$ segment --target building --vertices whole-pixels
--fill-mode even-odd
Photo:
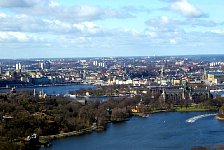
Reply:
[[[98,65],[98,63],[95,59],[95,61],[93,61],[93,65],[96,66]]]
[[[174,77],[171,81],[173,86],[177,86],[181,85],[181,79],[175,78]]]
[[[202,101],[207,100],[211,98],[211,95],[209,90],[201,88],[196,88],[188,90],[187,90],[183,88],[178,88],[180,89],[164,89],[162,95],[164,101],[167,102],[171,102],[178,105],[182,103],[184,101],[189,100],[195,103],[204,102]]]
[[[207,82],[211,84],[220,84],[224,83],[224,72],[211,72],[213,73],[208,73],[207,78]]]
[[[196,103],[203,102],[201,101],[207,100],[211,98],[211,94],[209,90],[208,89],[200,88],[194,88],[196,89],[192,89],[190,92],[190,95],[192,99],[193,102]]]
[[[4,74],[3,73],[3,68],[4,67],[0,66],[0,75]]]
[[[51,66],[49,61],[43,61],[45,62],[40,62],[40,68],[41,70],[50,69],[50,65]]]
[[[16,71],[21,71],[22,67],[21,63],[17,63],[16,66]]]
[[[45,61],[45,69],[50,69],[51,67],[51,63],[49,61]]]
[[[174,104],[180,104],[181,102],[182,101],[186,99],[186,97],[184,89],[164,89],[162,95],[164,101],[166,102],[170,102]]]

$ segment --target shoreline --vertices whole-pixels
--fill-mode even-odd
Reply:
[[[40,137],[40,141],[52,141],[52,140],[64,138],[74,136],[78,136],[83,135],[88,133],[92,133],[94,131],[103,131],[106,129],[102,126],[97,126],[99,127],[91,127],[83,129],[77,131],[73,131],[69,132],[61,133],[53,135],[39,136]]]
[[[99,127],[91,127],[79,130],[80,131],[74,131],[62,133],[57,134],[53,135],[40,136],[40,140],[46,141],[50,141],[63,138],[75,136],[80,136],[86,134],[91,133],[95,131],[97,132],[101,131],[105,131],[106,129],[106,128],[102,126],[97,126]],[[200,112],[211,111],[215,111],[217,110],[205,109],[200,109],[196,110],[190,110],[186,111],[180,110],[182,111],[174,110],[158,110],[151,112],[147,114],[139,113],[132,113],[128,118],[121,120],[117,121],[120,122],[125,122],[127,121],[133,116],[145,118],[143,115],[150,115],[148,116],[158,113],[175,112],[193,112]],[[108,121],[107,124],[110,123],[118,123],[115,121]],[[221,120],[220,118],[219,120]],[[224,118],[223,119],[224,121]]]
[[[51,87],[56,88],[56,87],[60,88],[68,86],[85,86],[83,87],[88,86],[90,87],[88,88],[94,88],[94,86],[89,84],[89,85],[88,84],[84,84],[80,83],[81,84],[60,84],[54,85],[56,84],[52,85],[40,85],[28,86],[24,86],[16,87],[15,90],[19,92],[22,91],[33,91],[34,89],[38,90],[38,89],[40,90],[44,88],[53,88]],[[10,93],[12,88],[12,87],[7,88],[5,87],[0,87],[0,94]],[[51,95],[57,95],[57,94],[48,94]],[[63,96],[65,94],[64,92]],[[58,96],[59,95],[61,94],[58,94]]]
[[[28,88],[45,87],[52,87],[63,86],[78,85],[91,85],[91,84],[77,83],[66,83],[64,84],[55,84],[41,85],[36,85],[22,86],[16,87],[15,85],[16,88],[20,89],[21,88],[25,88],[23,89]],[[0,90],[10,89],[13,87],[0,87]]]
[[[216,119],[222,121],[224,121],[224,118],[221,117],[216,115]]]
[[[217,113],[215,117],[216,117],[217,120],[224,121],[224,117],[223,114]]]

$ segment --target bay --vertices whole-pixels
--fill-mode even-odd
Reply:
[[[191,149],[192,147],[199,146],[214,148],[218,145],[224,145],[224,122],[220,121],[215,118],[215,112],[190,112],[186,113],[176,112],[166,112],[164,113],[160,113],[154,114],[146,118],[137,117],[133,117],[128,121],[120,123],[109,123],[106,131],[100,132],[95,132],[88,134],[80,136],[75,136],[56,140],[52,141],[53,146],[49,148],[43,148],[41,149],[62,150],[62,149],[71,150],[127,150],[168,150]]]
[[[81,85],[73,84],[71,85],[55,86],[38,86],[34,87],[20,88],[16,88],[16,91],[33,91],[35,89],[38,93],[38,91],[42,91],[43,90],[46,94],[50,95],[54,95],[63,94],[61,95],[67,94],[71,91],[75,91],[84,88],[82,89],[94,88],[94,86],[92,85],[87,85],[79,84]],[[10,92],[11,89],[2,89],[1,88],[0,93],[9,92]]]

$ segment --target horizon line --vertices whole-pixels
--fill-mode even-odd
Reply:
[[[177,57],[192,56],[205,56],[224,55],[224,53],[222,54],[185,54],[169,55],[144,55],[140,56],[139,54],[139,56],[135,55],[125,56],[85,56],[69,57],[36,57],[24,58],[26,57],[22,58],[0,58],[0,60],[21,60],[36,59],[71,59],[86,58],[120,58],[135,57]]]

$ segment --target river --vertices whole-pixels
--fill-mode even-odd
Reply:
[[[95,87],[92,85],[82,85],[84,84],[79,85],[73,84],[74,85],[70,85],[56,86],[44,86],[34,87],[20,88],[16,88],[16,91],[28,91],[32,90],[33,92],[34,88],[38,93],[38,91],[42,91],[42,90],[49,95],[66,94],[67,94],[71,91],[75,91],[80,89],[82,88],[86,89]],[[0,93],[7,92],[11,91],[9,90],[11,89],[0,89]]]
[[[159,113],[151,115],[147,118],[133,117],[128,121],[121,123],[109,123],[106,131],[100,132],[95,132],[88,134],[80,136],[75,136],[56,140],[52,141],[53,146],[50,148],[46,148],[44,149],[61,150],[63,149],[68,150],[124,150],[171,150],[190,149],[196,146],[201,146],[213,148],[220,144],[224,144],[224,122],[220,121],[215,118],[215,112],[190,112],[186,113],[174,112],[168,112],[163,113]]]
[[[43,91],[48,95],[62,95],[69,94],[69,92],[78,90],[83,89],[88,89],[97,87],[93,85],[82,84],[76,85],[78,84],[73,84],[69,85],[55,86],[38,86],[34,87],[20,88],[16,88],[16,91],[34,91],[35,88],[37,94],[39,91]],[[115,99],[118,97],[107,97],[101,96],[103,97],[95,97],[85,98],[88,100],[98,100],[105,101],[109,99]],[[10,89],[0,89],[0,93],[10,92],[12,90]]]

